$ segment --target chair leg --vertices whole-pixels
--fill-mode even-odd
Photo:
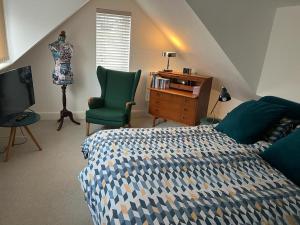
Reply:
[[[24,126],[25,129],[31,138],[32,140],[38,148],[39,151],[42,151],[42,148],[41,147],[34,136],[33,135],[29,128],[27,127],[29,126]]]
[[[12,146],[16,145],[15,144],[16,132],[16,129],[13,136]]]
[[[7,162],[9,158],[9,154],[11,150],[13,143],[13,139],[15,135],[16,129],[15,127],[12,127],[10,133],[9,140],[8,144],[6,148],[4,162]]]
[[[89,136],[90,127],[90,123],[87,122],[86,125],[86,136]]]

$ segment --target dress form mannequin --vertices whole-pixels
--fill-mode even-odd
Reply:
[[[55,68],[52,74],[53,82],[54,84],[58,85],[62,85],[62,94],[63,108],[60,113],[59,125],[57,130],[59,131],[62,127],[64,120],[65,117],[69,117],[72,122],[79,125],[81,124],[79,123],[74,120],[72,112],[67,110],[66,107],[66,89],[67,85],[69,85],[73,83],[73,74],[71,70],[71,60],[73,53],[73,46],[65,41],[66,39],[65,31],[62,31],[59,36],[57,41],[54,42],[48,45],[51,52],[55,62]]]

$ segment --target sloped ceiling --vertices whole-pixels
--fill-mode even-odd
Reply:
[[[53,30],[54,29],[77,11],[90,0],[63,0],[65,1],[57,0],[28,0],[24,1],[16,0],[3,0],[6,27],[9,53],[10,58],[9,63],[11,64],[18,59]],[[9,64],[4,65],[8,66]]]
[[[292,6],[290,7],[282,7],[278,9],[275,18],[268,49],[266,56],[264,68],[260,80],[257,92],[261,95],[275,95],[293,101],[300,102],[299,88],[300,80],[299,72],[300,70],[300,28],[299,24],[300,18],[300,6]]]
[[[252,90],[256,91],[261,74],[268,45],[270,35],[277,5],[275,0],[228,0],[224,1],[216,0],[185,0],[191,7],[210,32],[246,81],[250,86]]]
[[[202,22],[197,16],[187,2],[182,0],[153,0],[149,1],[141,0],[136,0],[140,6],[154,21],[164,33],[173,43],[181,57],[185,62],[187,67],[192,67],[194,72],[208,74],[214,76],[221,84],[226,86],[234,97],[241,100],[247,99],[254,96],[255,92],[247,83],[214,38],[210,33]],[[214,85],[218,90],[220,84]]]
[[[241,100],[256,96],[263,69],[275,15],[277,8],[282,7],[300,4],[300,0],[228,0],[224,1],[216,0],[153,0],[149,1],[141,0],[136,0],[143,10],[155,21],[158,26],[173,43],[185,61],[186,65],[201,73],[211,74],[230,90],[233,96]],[[215,86],[216,90],[221,84]]]
[[[276,0],[277,6],[280,7],[293,6],[300,5],[300,0]]]

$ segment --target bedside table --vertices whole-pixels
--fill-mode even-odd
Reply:
[[[216,119],[209,117],[205,117],[200,120],[200,125],[212,125],[220,122],[222,120],[215,118]]]

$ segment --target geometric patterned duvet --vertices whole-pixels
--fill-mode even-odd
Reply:
[[[89,164],[80,172],[79,179],[95,225],[113,224],[218,224],[300,224],[300,189],[279,172],[261,159],[257,154],[268,145],[264,142],[259,142],[253,145],[241,145],[225,135],[214,130],[212,126],[201,126],[191,127],[142,129],[121,129],[100,131],[86,139],[82,146],[82,150]]]

